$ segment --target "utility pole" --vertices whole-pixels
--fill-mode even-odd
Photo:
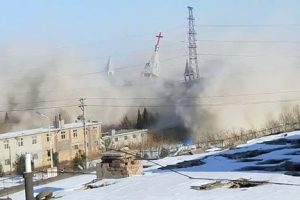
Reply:
[[[9,144],[9,152],[10,166],[10,175],[12,175],[12,159],[11,148]]]
[[[85,155],[84,153],[85,157],[85,167],[87,170],[88,165],[88,161],[87,146],[86,130],[85,114],[85,106],[86,106],[84,101],[87,99],[83,98],[80,98],[79,101],[80,103],[79,107],[82,111],[82,118],[83,126],[84,142],[84,149]]]

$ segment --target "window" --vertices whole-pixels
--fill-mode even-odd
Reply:
[[[133,134],[133,138],[136,138],[136,136],[137,135]]]
[[[9,149],[10,148],[9,145],[9,140],[5,140],[4,143],[4,149]]]
[[[18,144],[19,148],[21,146],[23,146],[23,138],[18,138]]]
[[[48,134],[46,135],[47,139],[46,137],[48,143],[50,140],[50,135]]]
[[[129,138],[126,136],[124,136],[124,140],[127,140]]]
[[[66,137],[65,131],[62,131],[61,134],[61,139],[65,139]]]
[[[74,145],[74,149],[77,149],[75,150],[79,149],[79,146],[78,145]]]
[[[11,163],[10,159],[5,159],[5,165],[10,165]]]
[[[73,130],[73,136],[74,138],[77,137],[77,129]]]
[[[38,154],[33,154],[33,159],[35,159],[33,160],[38,159]]]
[[[114,139],[116,143],[117,141],[118,143],[118,138],[117,137]]]
[[[37,136],[32,136],[32,144],[36,144],[37,142]]]
[[[47,156],[50,157],[50,150],[47,150]]]

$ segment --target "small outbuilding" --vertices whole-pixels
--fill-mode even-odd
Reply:
[[[102,154],[102,162],[97,164],[97,178],[101,179],[108,178],[116,179],[121,178],[128,177],[134,175],[140,175],[143,173],[143,169],[141,160],[139,160],[135,159],[135,156],[121,152],[114,151],[110,151]]]

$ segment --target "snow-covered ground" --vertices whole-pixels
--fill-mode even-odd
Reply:
[[[168,199],[172,200],[181,199],[193,199],[222,200],[237,199],[250,200],[270,199],[275,200],[290,199],[288,200],[299,199],[300,181],[300,177],[285,175],[285,169],[276,167],[283,165],[288,161],[297,164],[300,160],[298,153],[300,150],[300,131],[287,134],[276,135],[249,141],[247,144],[241,145],[237,148],[229,150],[217,151],[212,151],[201,154],[175,157],[169,157],[156,161],[161,165],[170,167],[174,170],[194,178],[192,179],[178,174],[166,169],[162,170],[159,166],[154,164],[144,170],[144,175],[112,180],[107,179],[92,183],[99,188],[90,189],[86,189],[85,184],[90,182],[96,178],[94,174],[78,176],[40,186],[35,188],[35,192],[37,193],[48,187],[52,188],[55,196],[61,199],[84,200],[100,199],[111,200],[128,199],[133,200]],[[231,189],[222,187],[210,190],[195,190],[190,188],[193,186],[199,186],[213,181],[203,180],[203,178],[228,179],[237,179],[244,178],[254,180],[293,184],[293,185],[264,184],[256,187]],[[198,160],[202,164],[191,167],[180,168],[183,161],[193,161]],[[24,191],[13,194],[9,196],[13,199],[24,199]],[[260,167],[255,170],[247,171],[245,167]],[[275,167],[275,168],[268,168],[267,172],[263,167]]]
[[[24,183],[24,181],[23,176],[19,175],[14,175],[16,176],[9,176],[1,177],[0,180],[0,188],[8,188],[14,186],[20,185]],[[33,179],[34,181],[38,181],[48,179],[48,177],[47,173],[35,173]]]

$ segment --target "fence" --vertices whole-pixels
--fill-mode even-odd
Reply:
[[[253,139],[265,136],[280,134],[281,133],[294,131],[299,130],[299,125],[298,121],[293,123],[287,123],[272,127],[271,128],[263,129],[257,131],[251,130],[246,133],[242,133],[238,135],[235,135],[230,137],[214,140],[203,141],[196,143],[197,148],[203,149],[207,149],[213,147],[225,148],[237,146],[237,145],[245,143],[250,140]]]

